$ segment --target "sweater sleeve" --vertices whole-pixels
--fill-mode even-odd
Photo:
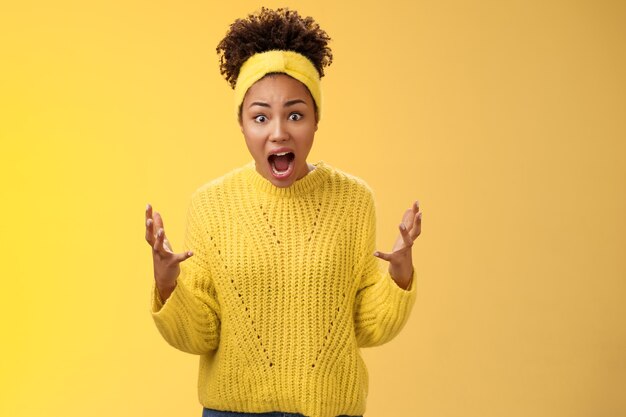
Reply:
[[[355,306],[355,330],[358,346],[367,347],[381,345],[393,339],[403,328],[409,316],[416,298],[415,281],[415,270],[413,270],[410,286],[405,290],[398,286],[388,272],[388,266],[386,262],[383,269],[377,257],[373,255],[376,243],[376,218],[373,198],[370,192],[368,200],[365,204],[365,210],[360,259],[361,259],[357,271],[360,282],[356,295]]]
[[[165,303],[162,302],[155,284],[152,289],[152,316],[159,331],[168,343],[180,350],[195,354],[204,354],[217,348],[219,342],[220,322],[220,308],[207,263],[207,254],[205,242],[207,235],[197,209],[195,200],[193,197],[188,210],[184,246],[184,251],[192,251],[194,255],[180,264],[181,272],[177,280],[177,286]]]

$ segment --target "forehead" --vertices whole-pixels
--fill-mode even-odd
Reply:
[[[268,101],[283,101],[298,98],[304,100],[308,103],[312,101],[312,97],[306,86],[299,81],[286,74],[280,73],[272,73],[266,75],[249,88],[243,102],[253,99]]]

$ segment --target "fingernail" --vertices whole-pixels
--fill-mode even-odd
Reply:
[[[158,233],[158,237],[161,237],[163,233],[163,229],[159,229]]]
[[[400,227],[403,231],[406,230],[406,226],[403,224],[401,224]]]
[[[188,253],[188,256],[192,256],[193,254],[190,250]]]
[[[150,204],[147,204],[146,209],[147,211],[150,207]]]
[[[374,256],[379,256],[379,252],[377,250],[375,253],[374,251]]]

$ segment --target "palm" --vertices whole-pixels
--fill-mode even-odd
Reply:
[[[149,204],[146,210],[146,240],[152,248],[153,258],[154,274],[158,286],[169,287],[175,286],[175,281],[180,272],[180,263],[190,257],[193,253],[187,252],[178,254],[174,253],[172,246],[165,235],[163,220],[158,212],[152,213],[152,208]]]
[[[421,220],[422,214],[419,209],[419,204],[416,200],[411,208],[405,211],[402,221],[399,226],[400,233],[393,246],[391,253],[385,253],[377,251],[374,255],[390,263],[389,269],[392,277],[406,284],[406,282],[412,274],[413,270],[412,259],[412,248],[414,241],[421,233]]]
[[[417,202],[415,202],[412,208],[405,211],[401,224],[404,226],[408,234],[411,239],[410,242],[403,238],[402,230],[399,234],[393,246],[392,253],[393,253],[412,246],[413,242],[421,233],[421,214],[419,211],[419,206]]]

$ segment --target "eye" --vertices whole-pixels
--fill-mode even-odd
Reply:
[[[289,120],[296,121],[300,120],[303,116],[301,114],[297,113],[291,113],[289,117]]]
[[[258,115],[253,119],[258,123],[262,123],[266,121],[267,119],[267,117],[263,115]]]

